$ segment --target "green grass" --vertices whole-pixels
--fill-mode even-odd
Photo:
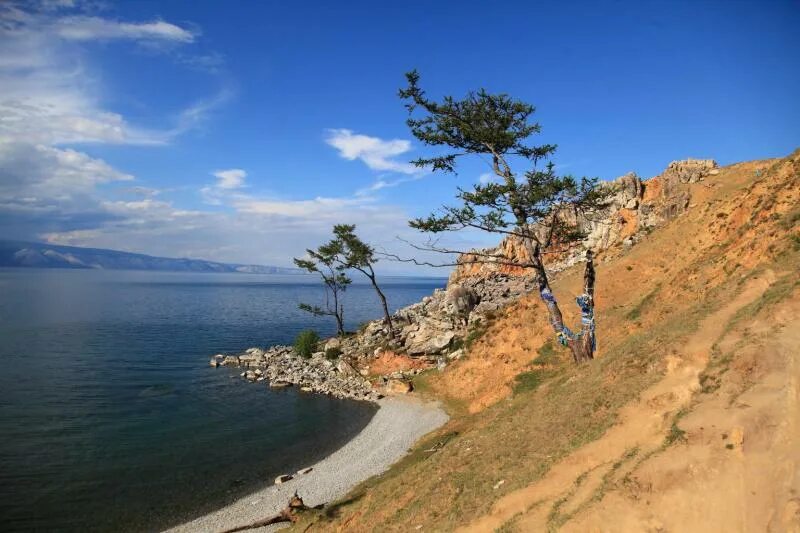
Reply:
[[[800,220],[800,207],[798,207],[782,216],[781,215],[780,226],[784,229],[789,230],[793,228]]]
[[[533,370],[518,374],[515,379],[515,383],[513,389],[514,394],[518,394],[535,390],[547,379],[547,372],[540,370]]]
[[[642,313],[648,306],[652,305],[656,295],[660,289],[661,286],[659,282],[652,291],[647,294],[637,305],[626,314],[626,318],[630,320],[635,320],[639,319]]]
[[[558,363],[560,359],[559,354],[552,339],[548,339],[537,351],[538,356],[533,361],[534,364],[553,364]]]
[[[683,443],[687,442],[686,432],[678,426],[678,422],[690,413],[689,408],[682,408],[674,416],[670,429],[665,437],[664,446],[666,447],[676,443],[682,442]]]
[[[486,333],[488,329],[488,325],[481,322],[477,322],[469,332],[466,336],[463,341],[463,347],[468,350],[470,347]]]

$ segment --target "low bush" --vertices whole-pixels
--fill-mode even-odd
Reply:
[[[310,358],[315,351],[320,340],[320,338],[316,331],[312,330],[305,330],[298,334],[295,340],[294,347],[296,352],[301,356],[305,358]]]
[[[338,358],[343,354],[342,350],[338,347],[330,347],[332,348],[327,348],[325,351],[325,355],[326,359],[330,360],[334,360]]]

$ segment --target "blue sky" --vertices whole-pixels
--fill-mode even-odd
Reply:
[[[482,87],[533,103],[543,130],[539,140],[560,145],[554,161],[561,172],[612,179],[631,170],[646,178],[657,174],[672,160],[690,157],[716,158],[721,164],[785,155],[800,146],[800,1],[730,2],[275,2],[113,2],[52,0],[36,2],[4,2],[0,8],[0,237],[236,262],[289,265],[292,257],[326,239],[333,222],[355,222],[363,236],[383,249],[411,253],[396,237],[424,242],[405,222],[451,200],[456,186],[474,184],[488,169],[482,161],[465,162],[456,178],[411,170],[408,161],[425,153],[405,127],[406,113],[397,95],[405,71],[417,68],[429,95],[458,94]],[[496,238],[466,233],[448,237],[454,246],[487,245]],[[386,270],[408,270],[407,265],[386,265]]]

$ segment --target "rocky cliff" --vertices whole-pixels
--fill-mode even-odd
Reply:
[[[629,247],[642,238],[653,228],[673,219],[688,209],[691,197],[689,184],[700,182],[708,175],[718,174],[717,163],[713,160],[689,159],[670,163],[662,174],[644,181],[634,171],[602,185],[613,189],[614,193],[610,205],[601,216],[579,220],[580,227],[587,236],[584,242],[568,255],[559,257],[549,261],[547,266],[550,271],[557,272],[582,260],[587,249],[591,249],[600,256],[616,247]],[[460,264],[450,276],[450,284],[462,284],[468,279],[478,277],[490,277],[496,274],[512,276],[530,276],[530,270],[493,262],[476,262],[474,256],[465,253],[459,260]],[[505,257],[522,262],[530,260],[528,254],[519,238],[511,236],[503,239],[497,247],[480,251],[496,258]]]

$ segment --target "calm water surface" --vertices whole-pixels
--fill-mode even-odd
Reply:
[[[298,331],[311,327],[326,335],[335,333],[332,322],[308,316],[297,309],[298,302],[321,303],[321,287],[312,277],[68,270],[0,269],[0,530],[9,531],[119,531],[151,530],[192,517],[257,488],[281,473],[297,470],[335,450],[367,424],[376,409],[370,404],[299,393],[293,389],[274,391],[262,384],[243,384],[235,369],[213,369],[206,364],[211,354],[292,341]],[[445,280],[417,278],[385,279],[386,293],[394,308],[409,305],[443,285]],[[346,321],[353,330],[360,322],[381,316],[379,306],[370,286],[355,283],[346,293]]]

